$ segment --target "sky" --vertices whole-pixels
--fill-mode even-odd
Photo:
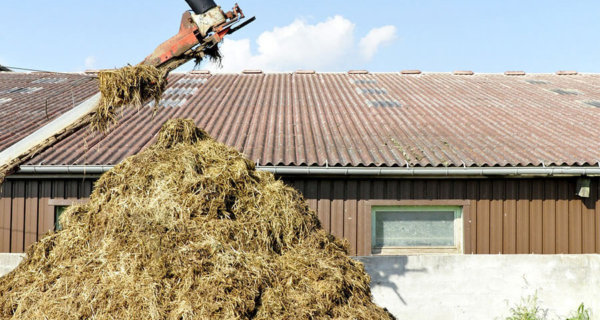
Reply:
[[[349,0],[237,0],[248,16],[257,16],[257,21],[225,40],[221,47],[224,57],[222,69],[207,62],[198,68],[218,72],[238,72],[245,69],[259,69],[269,72],[284,72],[307,69],[323,72],[342,72],[354,69],[364,69],[374,72],[394,72],[407,69],[418,69],[430,72],[450,72],[456,70],[497,73],[509,70],[522,70],[532,73],[550,73],[559,70],[576,70],[580,72],[600,72],[600,0],[563,1],[553,0],[380,0],[365,1]],[[113,68],[140,62],[161,43],[177,33],[182,13],[189,9],[185,1],[163,0],[42,0],[10,1],[2,0],[0,4],[0,64],[11,66],[63,72],[77,72],[89,69]],[[225,9],[230,9],[235,2],[228,0],[216,0]],[[192,70],[193,65],[186,64],[180,71]]]

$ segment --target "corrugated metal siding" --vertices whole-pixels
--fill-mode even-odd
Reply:
[[[592,179],[592,196],[586,200],[575,196],[576,179],[527,179],[521,180],[499,179],[465,180],[354,180],[292,179],[288,182],[304,193],[309,204],[318,214],[324,228],[336,236],[348,239],[352,254],[369,255],[371,250],[369,246],[371,234],[370,226],[371,212],[365,212],[364,201],[375,200],[472,200],[469,215],[470,221],[465,220],[465,237],[469,242],[465,244],[466,253],[487,254],[561,254],[600,253],[600,214],[599,179]]]
[[[49,206],[49,199],[64,199],[75,200],[89,198],[92,190],[92,181],[79,179],[59,180],[9,179],[0,188],[0,252],[22,253],[28,246],[37,241],[47,232],[53,229],[55,224],[53,207]]]
[[[586,200],[575,196],[576,179],[497,179],[463,180],[439,179],[423,180],[316,179],[286,179],[285,180],[303,193],[310,207],[316,211],[324,229],[339,237],[344,237],[349,241],[351,255],[370,255],[371,223],[371,214],[365,205],[370,200],[472,200],[464,222],[465,253],[486,254],[561,254],[600,253],[600,209],[599,178],[592,179],[592,196]],[[83,199],[88,197],[92,189],[92,181],[79,179],[71,180],[24,180],[12,179],[5,182],[0,195],[0,252],[21,252],[54,226],[54,213],[48,205],[50,199]]]

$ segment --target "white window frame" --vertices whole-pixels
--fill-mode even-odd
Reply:
[[[361,206],[364,213],[369,218],[366,218],[364,243],[359,247],[363,255],[410,255],[433,254],[474,254],[476,246],[474,242],[475,238],[474,222],[471,211],[472,201],[461,199],[425,200],[405,200],[365,200]],[[460,239],[461,247],[454,250],[439,250],[435,248],[417,248],[413,247],[405,248],[398,248],[386,250],[373,250],[372,240],[374,232],[372,227],[375,223],[372,214],[372,207],[389,207],[394,207],[407,206],[462,207],[462,213],[461,217],[462,223],[460,227],[463,233]]]
[[[390,255],[391,254],[410,254],[419,253],[423,254],[427,253],[436,254],[442,253],[451,254],[459,254],[464,253],[463,246],[463,208],[459,206],[407,206],[389,205],[391,206],[375,206],[371,207],[372,223],[372,228],[371,232],[372,254]],[[387,247],[379,247],[375,246],[376,240],[376,219],[378,213],[387,212],[423,212],[450,211],[454,212],[454,246],[409,246]]]

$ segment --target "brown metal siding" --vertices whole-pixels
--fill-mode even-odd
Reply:
[[[575,196],[576,179],[482,179],[478,180],[444,179],[419,180],[397,179],[310,179],[286,178],[285,180],[303,193],[310,207],[316,211],[325,230],[348,240],[351,255],[369,255],[371,251],[371,213],[366,205],[371,200],[434,200],[441,201],[470,200],[470,207],[463,213],[465,246],[465,253],[488,254],[513,254],[600,253],[600,220],[599,179],[593,179],[591,187],[592,193],[589,199],[581,199]],[[79,179],[67,180],[50,180],[12,179],[5,182],[0,193],[0,252],[22,252],[28,246],[54,227],[54,210],[48,203],[54,199],[84,199],[90,196],[93,181]]]
[[[92,190],[92,182],[80,179],[66,180],[44,180],[26,179],[20,180],[12,179],[7,181],[1,186],[0,197],[0,252],[20,253],[25,251],[28,246],[36,242],[46,233],[54,228],[54,210],[49,204],[50,199],[64,199],[75,200],[88,198]]]
[[[515,254],[600,253],[600,218],[599,179],[592,179],[592,196],[587,199],[578,198],[575,194],[576,179],[535,179],[427,180],[367,180],[285,179],[305,194],[309,204],[318,214],[325,229],[349,240],[351,254],[369,255],[371,250],[371,213],[365,209],[365,202],[371,200],[471,200],[470,210],[464,215],[465,252],[479,254]]]

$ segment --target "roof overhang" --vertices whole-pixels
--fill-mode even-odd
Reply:
[[[397,167],[393,168],[385,167],[328,167],[258,166],[256,169],[273,173],[279,176],[317,176],[321,177],[332,176],[338,177],[342,176],[349,177],[388,177],[405,178],[409,177],[418,178],[432,177],[443,178],[451,178],[463,177],[468,178],[485,177],[563,177],[600,176],[600,166],[596,167],[587,166],[583,167],[566,166],[548,167]],[[101,175],[115,166],[58,166],[26,165],[20,167],[19,171],[12,177],[36,176],[34,177],[80,175],[88,176]]]

